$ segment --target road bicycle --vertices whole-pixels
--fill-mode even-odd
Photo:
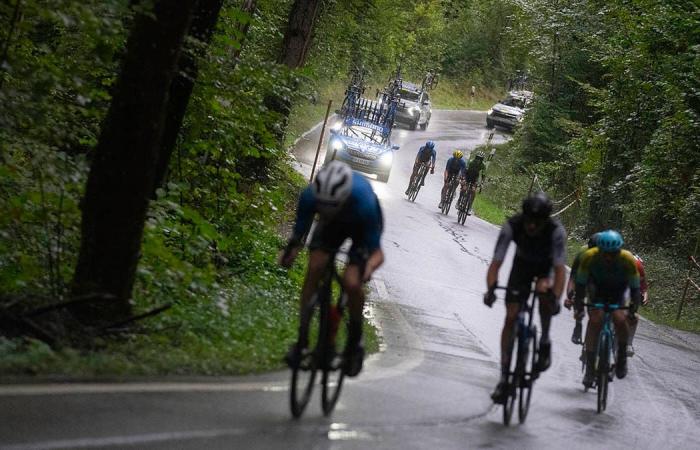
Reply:
[[[408,199],[412,202],[414,202],[421,187],[424,183],[424,181],[429,169],[429,165],[426,163],[421,163],[419,166],[415,177],[413,177],[413,183],[410,184],[408,191]]]
[[[531,401],[534,382],[539,376],[539,371],[536,363],[539,352],[537,342],[537,327],[533,324],[534,310],[538,297],[537,292],[531,289],[529,297],[520,303],[518,315],[513,327],[509,346],[510,358],[510,364],[505,387],[507,395],[503,408],[503,422],[507,427],[510,423],[515,405],[516,397],[518,398],[519,423],[524,423],[528,414]],[[496,287],[501,290],[510,291],[514,296],[519,296],[520,291],[506,287]],[[514,353],[516,357],[512,358]]]
[[[464,226],[466,219],[470,212],[475,195],[475,189],[474,182],[470,182],[466,184],[465,188],[460,190],[460,195],[457,202],[458,216],[458,223]]]
[[[345,376],[342,350],[347,339],[347,322],[344,314],[347,303],[347,296],[343,290],[341,280],[336,267],[336,253],[333,253],[325,269],[317,290],[310,303],[303,309],[308,327],[308,349],[302,353],[299,363],[292,367],[290,394],[290,404],[293,417],[300,417],[310,400],[317,372],[321,372],[321,404],[323,413],[326,417],[332,412],[339,398]]]
[[[443,196],[442,201],[442,205],[441,210],[443,214],[448,215],[458,184],[458,179],[457,175],[449,175],[447,180],[448,188],[447,193]]]
[[[608,383],[613,380],[617,350],[614,329],[612,325],[612,313],[616,310],[630,309],[615,303],[585,303],[584,305],[589,309],[602,309],[604,313],[603,323],[598,338],[594,370],[594,383],[593,387],[597,390],[597,413],[603,412],[607,407]],[[587,386],[583,390],[588,391]]]

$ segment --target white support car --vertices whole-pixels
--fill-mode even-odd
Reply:
[[[511,130],[515,128],[522,122],[525,113],[531,104],[533,97],[533,93],[529,91],[510,91],[505,99],[494,105],[487,113],[486,124],[488,129],[497,126]]]

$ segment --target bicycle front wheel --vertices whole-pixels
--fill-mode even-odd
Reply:
[[[599,338],[599,349],[597,373],[597,413],[600,413],[606,409],[608,389],[609,364],[610,344],[608,336],[603,333]]]
[[[517,394],[518,376],[517,357],[513,358],[513,354],[517,355],[518,351],[516,348],[518,339],[517,338],[518,328],[517,322],[513,328],[513,337],[510,351],[511,357],[508,375],[506,379],[507,383],[507,396],[503,408],[503,423],[507,427],[510,423],[515,405],[515,402]]]
[[[522,366],[520,382],[519,403],[519,421],[521,424],[525,422],[529,410],[534,382],[537,375],[536,363],[537,353],[537,329],[533,326],[526,338],[527,343],[524,347],[521,355],[519,355],[519,361],[522,361]]]
[[[293,417],[296,418],[300,417],[308,404],[311,397],[318,367],[318,354],[320,350],[318,343],[318,328],[319,322],[318,305],[315,300],[313,304],[306,312],[308,319],[309,338],[308,346],[309,352],[305,354],[296,366],[292,368],[292,373],[290,389],[290,406]]]

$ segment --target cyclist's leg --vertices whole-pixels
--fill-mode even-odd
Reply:
[[[363,308],[365,298],[362,279],[365,269],[367,258],[367,252],[362,249],[357,248],[353,245],[348,255],[349,261],[343,276],[343,287],[348,298],[349,323],[348,326],[348,338],[346,348],[346,355],[348,362],[346,369],[346,373],[350,376],[355,376],[361,371],[364,354],[362,343]]]
[[[602,310],[598,309],[589,309],[588,313],[589,319],[586,331],[585,343],[586,353],[586,372],[583,381],[584,385],[590,387],[594,380],[595,359],[597,352],[597,341],[602,325],[604,314]]]
[[[627,360],[627,345],[629,333],[629,327],[627,321],[627,312],[623,310],[617,310],[613,312],[612,316],[615,328],[617,344],[617,358],[616,373],[618,378],[624,378],[627,372],[627,368],[626,364]]]

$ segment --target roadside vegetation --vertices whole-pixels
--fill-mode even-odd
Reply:
[[[580,3],[561,10],[550,2],[427,0],[184,0],[178,9],[168,9],[166,0],[154,0],[145,7],[133,1],[16,0],[0,4],[0,278],[0,371],[4,374],[58,374],[243,373],[280,367],[280,356],[296,333],[296,304],[304,263],[286,273],[274,263],[287,232],[298,193],[305,182],[290,167],[287,148],[300,134],[322,119],[329,98],[339,106],[349,69],[365,67],[371,91],[383,85],[399,64],[405,79],[419,82],[428,69],[440,74],[433,98],[435,108],[487,109],[501,95],[517,70],[530,75],[538,99],[512,142],[500,148],[488,171],[491,180],[475,203],[477,214],[497,223],[516,209],[534,173],[555,200],[577,191],[581,202],[561,216],[573,240],[582,242],[600,228],[621,228],[631,248],[646,258],[652,284],[652,317],[688,329],[699,329],[700,301],[689,302],[680,323],[671,321],[687,256],[697,247],[700,216],[700,162],[698,106],[698,11],[661,1]],[[29,318],[28,313],[56,303],[66,305]],[[311,15],[302,28],[289,17]]]

